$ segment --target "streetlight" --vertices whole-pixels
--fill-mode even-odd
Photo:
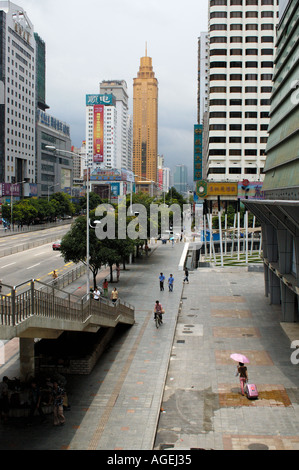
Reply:
[[[12,192],[14,184],[16,185],[18,184],[22,184],[26,182],[27,181],[24,181],[16,183],[11,183],[10,189],[11,197],[10,204],[11,202],[11,224],[13,228],[13,201]]]
[[[89,298],[90,288],[90,275],[89,270],[90,272],[89,264],[90,256],[89,233],[89,229],[91,228],[95,228],[90,226],[89,211],[89,171],[88,158],[88,154],[86,154],[86,158],[87,178],[87,212],[86,216],[87,222],[86,228],[87,232],[86,239],[86,254],[87,276],[86,284],[87,294],[87,298]],[[85,157],[74,152],[58,149],[54,146],[46,145],[45,148],[51,150],[55,152],[67,153],[71,155],[76,156],[82,159]]]

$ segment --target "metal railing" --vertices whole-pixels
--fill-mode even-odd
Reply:
[[[82,297],[77,296],[64,291],[55,286],[46,284],[39,281],[30,280],[23,283],[29,285],[25,291],[17,293],[17,286],[11,287],[9,295],[0,294],[0,327],[11,326],[15,327],[33,316],[37,318],[46,318],[49,320],[60,320],[78,324],[82,327],[88,320],[98,326],[111,326],[111,321],[116,324],[120,321],[125,323],[134,324],[134,307],[127,303],[118,301],[115,305],[112,305],[109,300],[102,298],[96,302],[89,294]],[[43,322],[39,328],[43,328]],[[47,328],[51,328],[48,322]]]

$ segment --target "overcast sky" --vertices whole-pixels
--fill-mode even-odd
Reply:
[[[181,162],[189,166],[189,180],[192,181],[193,157],[193,127],[197,119],[197,40],[201,32],[207,31],[208,17],[208,0],[87,0],[83,1],[73,0],[20,0],[14,2],[25,10],[34,26],[34,29],[45,42],[47,66],[46,79],[46,101],[50,107],[49,114],[69,124],[71,128],[72,144],[79,147],[85,138],[85,94],[99,93],[99,83],[104,80],[123,80],[127,81],[130,104],[129,112],[133,115],[133,80],[137,75],[141,59],[145,54],[145,43],[147,42],[148,56],[152,57],[154,71],[159,83],[159,153],[165,156],[165,165],[172,168]]]

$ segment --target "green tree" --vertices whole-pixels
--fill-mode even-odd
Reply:
[[[72,215],[76,212],[74,206],[71,201],[71,197],[68,195],[64,193],[60,192],[61,193],[57,193],[53,194],[50,198],[50,201],[57,201],[59,205],[56,206],[57,210],[56,216],[58,216],[62,217],[65,215]]]
[[[29,200],[23,200],[13,205],[13,219],[12,223],[17,222],[22,225],[25,224],[29,225],[33,223],[33,222],[36,218],[38,213],[37,209],[31,204]]]

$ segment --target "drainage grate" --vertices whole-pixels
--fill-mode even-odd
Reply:
[[[177,340],[177,343],[185,343],[185,340]]]

